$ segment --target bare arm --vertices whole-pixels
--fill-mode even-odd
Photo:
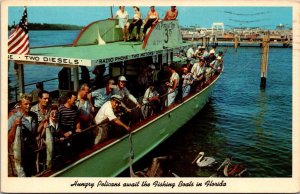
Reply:
[[[168,15],[169,11],[166,11],[166,13],[164,19],[164,20],[168,20]]]
[[[155,24],[158,22],[159,18],[159,16],[157,12],[156,11],[156,16],[157,16],[155,21],[152,23]]]
[[[178,83],[177,79],[174,79],[173,81],[173,85],[171,87],[172,90],[175,90],[177,87]]]
[[[15,121],[11,127],[8,134],[8,144],[9,146],[14,142],[16,131],[17,126],[17,122]]]
[[[80,133],[81,131],[81,125],[79,119],[78,120],[76,126],[76,132]]]
[[[116,119],[113,120],[114,123],[122,127],[124,127],[128,132],[130,130],[129,126],[125,125],[122,121],[116,118]]]
[[[178,15],[178,10],[176,9],[175,17],[174,20],[176,20]]]

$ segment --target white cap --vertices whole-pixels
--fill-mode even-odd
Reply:
[[[120,103],[121,103],[122,97],[119,95],[112,95],[110,99],[112,99]]]
[[[150,69],[155,70],[156,69],[155,66],[156,65],[150,64],[149,67]]]
[[[124,77],[126,76],[119,76],[118,80],[121,81],[126,81],[128,80]]]
[[[215,51],[214,50],[210,50],[209,54],[215,54]]]
[[[202,47],[203,46],[198,46],[198,49],[201,49]]]

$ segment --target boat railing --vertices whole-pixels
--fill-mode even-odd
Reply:
[[[18,101],[19,94],[18,93],[19,86],[15,86],[13,87],[9,87],[9,94],[14,94],[14,96],[15,97],[11,98],[11,102],[13,99],[14,101]],[[44,85],[44,83],[50,82],[56,80],[58,80],[58,78],[53,78],[45,80],[29,83],[27,84],[24,84],[24,87],[32,86],[35,85],[40,82],[41,83]],[[26,92],[26,87],[25,90]]]
[[[134,124],[133,122],[133,126],[131,128],[131,132],[133,131],[144,124],[152,120],[177,106],[178,106],[185,101],[192,97],[197,93],[201,92],[203,90],[210,84],[214,81],[219,74],[214,74],[212,70],[207,76],[208,77],[205,83],[196,91],[190,91],[190,92],[187,96],[182,99],[179,100],[168,107],[163,106],[159,113],[152,115],[147,116],[149,117],[143,118]],[[100,122],[99,124],[95,124],[88,127],[84,129],[80,132],[79,133],[75,133],[72,135],[63,139],[64,140],[56,140],[56,142],[60,141],[60,143],[68,142],[74,138],[82,138],[82,136],[89,132],[90,132],[98,126],[102,124]],[[58,169],[56,168],[47,168],[46,163],[46,157],[45,155],[45,159],[38,164],[39,163],[36,164],[43,168],[42,170],[37,172],[38,173],[34,176],[45,176],[45,174],[52,174],[54,171],[51,169]],[[8,167],[12,170],[11,171],[10,175],[15,176],[14,169],[14,156],[11,149],[10,148],[8,154],[10,166]],[[61,164],[55,164],[57,165],[61,168],[62,168],[71,163],[76,161],[81,153],[78,153],[78,156],[74,156],[74,158],[67,158],[67,160],[63,160]],[[45,142],[38,145],[41,145],[33,152],[38,155],[39,155],[39,153],[45,152],[47,148],[47,146]],[[90,145],[84,145],[83,150],[89,149],[93,149],[94,146],[95,148],[96,149],[100,149],[99,145],[94,145],[88,144]],[[163,99],[164,98],[169,94],[175,92],[175,89],[174,91],[168,92],[160,96],[159,98]],[[50,79],[48,80],[44,80],[47,81],[52,80],[54,79]],[[142,101],[142,96],[140,100],[138,101]],[[122,134],[126,136],[127,133]],[[109,139],[105,141],[109,141],[111,139]],[[145,105],[147,104],[143,104],[141,105]],[[104,143],[103,141],[104,145],[107,145]]]
[[[13,95],[15,96],[9,97],[9,104],[13,104],[17,102],[19,99],[20,94],[19,93],[19,86],[10,86],[8,89],[8,90],[9,95]],[[38,83],[42,83],[45,89],[45,87],[44,83],[50,84],[48,83],[51,82],[55,81],[59,79],[57,76],[56,78],[52,78],[44,80],[33,82],[26,84],[24,84],[24,89],[26,93],[26,87],[28,87],[36,85]],[[50,92],[54,92],[56,87],[51,88],[49,85],[49,90]],[[58,85],[58,81],[57,83],[53,83]],[[71,74],[71,78],[73,75],[74,74]],[[91,71],[88,72],[91,73]],[[9,108],[11,108],[10,105]],[[33,87],[32,90],[34,89]]]

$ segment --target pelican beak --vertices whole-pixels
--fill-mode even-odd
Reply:
[[[230,158],[226,158],[223,162],[218,168],[217,171],[218,171],[224,167],[225,166],[231,163],[231,159]]]
[[[203,156],[204,153],[202,152],[201,151],[193,161],[192,164],[194,164],[199,158]]]

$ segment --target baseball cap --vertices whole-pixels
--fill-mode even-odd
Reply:
[[[156,66],[152,64],[148,66],[150,67],[149,68],[153,70],[157,69],[154,67]]]
[[[118,80],[121,81],[127,81],[126,77],[124,76],[119,76]]]
[[[116,102],[121,103],[122,97],[119,95],[112,95],[110,99],[113,100],[118,101]]]

